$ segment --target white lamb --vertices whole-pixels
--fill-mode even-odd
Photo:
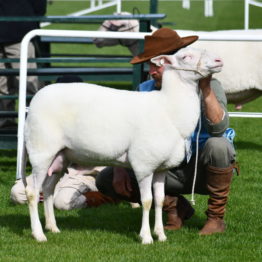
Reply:
[[[132,167],[136,175],[139,185],[143,210],[142,227],[140,233],[143,244],[148,244],[153,242],[150,230],[149,216],[152,200],[151,184],[153,183],[155,206],[155,224],[154,231],[160,241],[166,241],[162,220],[162,205],[164,198],[164,170],[179,165],[185,156],[185,139],[191,135],[197,123],[200,112],[200,104],[198,92],[198,80],[212,73],[219,72],[222,66],[221,60],[205,51],[189,48],[180,50],[176,55],[160,56],[152,59],[153,64],[166,64],[164,72],[161,91],[140,92],[120,90],[84,83],[55,84],[45,87],[36,94],[31,103],[25,126],[25,140],[35,184],[33,188],[26,186],[31,221],[32,233],[36,241],[46,241],[39,218],[37,202],[39,190],[43,189],[46,224],[46,229],[59,233],[55,219],[52,200],[53,190],[58,176],[51,174],[66,168],[69,162],[77,163],[82,166],[99,165],[115,165]]]
[[[215,76],[221,83],[225,91],[228,103],[235,104],[236,109],[241,109],[242,105],[259,97],[262,95],[262,68],[260,65],[262,61],[262,42],[232,41],[197,41],[191,46],[208,50],[212,52],[216,52],[224,61],[224,68],[220,75]],[[176,30],[180,36],[208,34],[222,34],[233,35],[237,34],[252,35],[262,35],[262,29],[254,29],[252,30],[227,30],[213,31],[209,32],[205,31]],[[122,42],[118,39],[107,39],[99,38],[93,42],[99,47],[116,45],[121,44],[128,47],[133,56],[138,54],[138,40],[126,40]],[[111,31],[110,28],[114,28],[114,31],[128,30],[130,22],[135,23],[136,20],[120,20],[106,21],[107,26],[105,27],[101,26],[98,30]],[[113,23],[119,23],[119,27],[113,27]]]

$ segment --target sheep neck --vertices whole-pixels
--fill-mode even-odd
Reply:
[[[177,126],[182,137],[186,138],[191,135],[194,130],[198,120],[200,113],[200,101],[198,93],[198,82],[191,80],[185,80],[180,77],[181,72],[176,71],[172,69],[166,69],[164,72],[162,82],[162,88],[161,90],[165,98],[166,104],[166,108],[171,121]]]
[[[189,78],[185,80],[181,77],[181,74],[186,73],[181,70],[180,72],[170,68],[168,68],[164,71],[162,79],[162,87],[161,89],[163,92],[173,96],[172,99],[173,99],[178,96],[184,94],[184,91],[187,90],[186,92],[193,93],[197,93],[198,87],[198,82],[194,80],[190,80]]]

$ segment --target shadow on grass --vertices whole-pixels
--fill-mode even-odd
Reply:
[[[195,214],[191,219],[190,217],[190,220],[185,221],[184,226],[182,226],[186,229],[189,229],[190,231],[193,230],[199,231],[203,226],[205,222],[205,218],[204,220],[203,217],[200,217]]]
[[[140,229],[142,216],[142,208],[133,209],[127,204],[121,204],[119,205],[106,205],[96,208],[91,208],[69,211],[61,211],[55,210],[57,225],[63,235],[63,231],[81,231],[85,230],[92,231],[104,231],[124,235],[135,242],[139,242],[139,237],[138,237]],[[7,228],[12,232],[20,236],[24,236],[24,230],[30,230],[30,222],[29,213],[27,214],[16,214],[0,215],[0,225]],[[191,219],[185,222],[184,229],[186,231],[198,231],[204,224],[203,218],[194,215]],[[150,224],[153,234],[154,220],[154,210],[151,211],[150,218]],[[44,216],[40,211],[40,217],[43,228],[44,228]],[[163,221],[166,222],[166,214],[163,214]],[[39,211],[43,208],[40,203]],[[21,206],[17,211],[21,213]],[[25,212],[24,208],[22,212]]]
[[[69,211],[61,211],[55,210],[57,224],[61,231],[80,231],[84,230],[95,231],[106,231],[124,235],[135,240],[139,232],[141,223],[141,210],[130,209],[131,207],[108,205],[97,208],[93,208]],[[0,224],[2,228],[8,228],[12,232],[20,236],[24,235],[23,229],[30,230],[30,222],[29,211],[28,214],[12,214],[0,215]],[[42,204],[39,204],[40,218],[43,229],[44,227],[44,216],[42,212]],[[17,213],[26,212],[22,206],[18,206]],[[9,208],[15,208],[13,205]]]
[[[1,149],[0,152],[0,158],[6,157],[10,158],[9,157],[11,158],[14,157],[14,159],[17,155],[17,150],[5,150]]]
[[[30,223],[29,216],[25,215],[20,215],[22,214],[17,215],[13,214],[8,214],[10,215],[1,215],[0,218],[0,224],[2,228],[7,228],[14,233],[20,236],[24,235],[23,234],[23,230],[29,228],[30,228]]]
[[[237,141],[235,144],[237,149],[250,149],[260,151],[262,151],[262,145],[256,143],[244,141]]]

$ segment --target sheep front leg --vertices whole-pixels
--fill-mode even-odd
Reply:
[[[161,241],[166,241],[166,236],[164,232],[163,222],[162,213],[162,209],[165,195],[164,191],[165,173],[155,173],[153,179],[154,200],[155,206],[155,220],[154,233],[158,236],[158,240]]]
[[[46,197],[44,197],[44,206],[45,216],[46,222],[45,229],[50,231],[54,233],[60,233],[60,231],[57,226],[56,223],[55,214],[54,216],[53,199],[53,194],[51,194]]]
[[[43,232],[42,226],[39,218],[38,209],[39,189],[40,188],[33,188],[28,185],[27,185],[25,189],[26,194],[28,202],[29,209],[30,215],[31,224],[32,234],[35,239],[40,242],[47,241],[47,239]]]
[[[145,177],[138,182],[140,190],[142,207],[143,207],[142,224],[142,226],[140,232],[140,236],[142,240],[142,244],[149,244],[153,243],[153,240],[150,229],[149,218],[150,209],[152,204],[152,191],[151,189],[153,174],[150,175]]]

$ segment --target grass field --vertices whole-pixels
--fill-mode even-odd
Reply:
[[[131,209],[128,204],[122,203],[117,206],[107,205],[97,208],[68,211],[56,211],[57,222],[62,234],[47,233],[48,243],[37,243],[31,236],[29,215],[27,206],[20,206],[12,204],[9,199],[10,191],[15,179],[16,165],[16,150],[0,150],[0,262],[63,261],[122,262],[174,262],[208,261],[217,262],[262,262],[262,224],[261,220],[262,208],[261,202],[262,168],[262,119],[231,118],[231,125],[236,131],[235,145],[237,150],[237,158],[241,168],[241,174],[233,179],[232,188],[225,218],[228,226],[226,233],[203,237],[197,235],[205,220],[206,196],[196,196],[196,214],[188,221],[182,229],[176,232],[167,232],[168,241],[164,243],[156,242],[152,245],[145,246],[141,245],[138,236],[141,223],[141,209]],[[168,13],[166,22],[175,22],[178,28],[204,30],[242,28],[243,22],[243,1],[233,0],[224,1],[214,0],[215,12],[215,17],[206,19],[203,15],[203,4],[199,1],[192,1],[192,7],[189,11],[181,9],[181,2],[159,1],[159,12]],[[48,14],[57,15],[70,13],[84,8],[85,2],[55,1],[48,9]],[[142,1],[123,1],[123,10],[130,11],[139,4],[142,13],[149,10],[148,2]],[[252,22],[254,28],[262,28],[262,8],[252,8],[253,17]],[[262,97],[246,105],[242,111],[253,112],[262,112]],[[40,204],[40,215],[43,223],[43,208]],[[234,111],[233,105],[228,105],[229,111]],[[115,10],[109,9],[103,12],[108,14]],[[118,48],[113,49],[114,51],[127,52]],[[153,222],[153,211],[151,221]]]

